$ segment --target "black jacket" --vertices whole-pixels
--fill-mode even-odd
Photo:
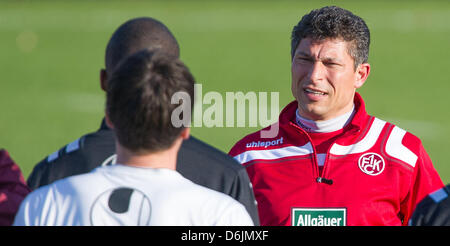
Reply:
[[[226,194],[232,197],[244,205],[252,218],[255,225],[259,225],[259,221],[255,199],[251,185],[245,168],[228,155],[192,136],[188,140],[184,141],[178,154],[177,169],[183,176],[195,183]],[[86,173],[101,165],[112,165],[115,161],[115,144],[113,131],[109,129],[103,121],[99,130],[93,133],[87,134],[60,149],[37,164],[34,168],[27,181],[29,187],[33,190],[37,188],[51,183],[57,180],[71,176]]]
[[[432,193],[426,197],[417,205],[415,210],[409,222],[410,225],[417,226],[450,226],[450,199],[449,195],[450,191],[450,184],[445,187],[439,190]]]

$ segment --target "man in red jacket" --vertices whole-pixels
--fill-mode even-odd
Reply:
[[[17,212],[22,201],[25,197],[30,191],[30,190],[26,184],[22,174],[19,168],[10,157],[7,151],[3,149],[0,149],[0,226],[7,226],[12,225],[16,212]]]
[[[363,100],[356,90],[364,84],[370,73],[368,58],[370,38],[369,29],[363,20],[349,11],[336,7],[325,7],[306,14],[292,31],[291,53],[292,93],[296,100],[287,105],[279,115],[278,134],[273,138],[264,138],[263,132],[268,128],[246,136],[231,149],[230,154],[246,167],[253,186],[259,212],[261,225],[331,226],[348,225],[406,225],[417,203],[430,193],[443,187],[443,183],[433,166],[419,139],[399,127],[367,114]]]

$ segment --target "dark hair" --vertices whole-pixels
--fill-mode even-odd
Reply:
[[[370,33],[368,28],[363,19],[355,15],[349,11],[335,6],[328,6],[320,9],[313,10],[308,14],[302,17],[300,21],[293,29],[291,37],[291,56],[293,57],[296,49],[303,38],[310,38],[315,41],[321,41],[328,38],[339,38],[349,42],[348,52],[354,60],[354,65],[355,69],[359,64],[366,63],[368,60],[370,40]]]
[[[171,146],[177,137],[182,133],[183,127],[175,127],[171,121],[172,112],[180,105],[171,103],[172,96],[177,92],[185,92],[190,96],[192,109],[194,98],[194,79],[188,69],[178,58],[159,51],[143,50],[130,56],[118,64],[108,81],[106,107],[106,111],[113,125],[117,139],[121,145],[134,152],[153,152],[166,149]],[[190,119],[190,115],[182,115]]]
[[[112,35],[108,43],[105,54],[105,63],[106,69],[109,73],[113,71],[115,66],[123,59],[132,54],[143,49],[160,49],[167,53],[177,57],[179,56],[179,46],[176,39],[170,31],[164,24],[157,20],[149,17],[141,17],[129,20],[121,25]]]

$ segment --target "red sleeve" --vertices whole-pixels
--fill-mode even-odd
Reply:
[[[411,182],[409,193],[405,200],[402,203],[401,209],[404,216],[403,221],[403,225],[407,225],[410,218],[417,204],[429,194],[435,191],[444,187],[444,185],[439,175],[433,166],[432,162],[430,158],[421,143],[420,145],[419,154],[418,159],[414,168],[414,173]]]
[[[0,152],[0,226],[5,226],[12,225],[16,212],[17,212],[21,202],[30,191],[19,168],[10,157],[6,150],[1,149]]]
[[[228,154],[230,156],[234,158],[236,155],[240,154],[246,150],[245,143],[251,140],[248,139],[252,136],[250,135],[247,136],[237,142],[230,150]]]
[[[239,154],[241,154],[239,153],[243,151],[241,151],[240,142],[237,142],[230,150],[228,154],[229,156],[233,157]]]

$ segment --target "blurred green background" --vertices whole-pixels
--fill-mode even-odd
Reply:
[[[181,58],[189,67],[199,83],[203,84],[203,95],[209,91],[219,91],[224,97],[226,92],[280,92],[280,109],[293,99],[290,90],[290,32],[301,17],[312,9],[328,5],[337,5],[348,9],[364,18],[371,30],[372,43],[369,61],[372,66],[371,74],[364,87],[359,90],[365,100],[368,113],[392,122],[420,137],[444,183],[450,183],[450,155],[446,155],[450,141],[449,113],[450,99],[450,81],[448,74],[450,67],[450,1],[379,1],[367,3],[363,1],[121,1],[1,1],[0,6],[0,81],[0,148],[6,148],[27,177],[36,163],[61,147],[87,133],[98,129],[103,115],[104,95],[99,86],[99,71],[104,65],[104,51],[111,34],[121,24],[132,17],[149,16],[159,19],[171,29],[181,45]],[[226,152],[243,136],[260,128],[226,127],[219,128],[195,127],[191,130],[194,135]]]

